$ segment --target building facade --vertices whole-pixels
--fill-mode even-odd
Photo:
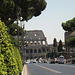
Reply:
[[[37,58],[47,55],[45,54],[49,51],[50,47],[49,47],[45,36],[42,30],[29,30],[31,31],[26,31],[25,38],[25,42],[29,45],[25,48],[26,54],[25,52],[27,60],[28,58],[32,59],[35,58],[39,57]]]
[[[71,47],[66,45],[66,50],[69,54],[69,58],[71,55],[71,57],[75,57],[75,47]],[[71,38],[71,37],[75,37],[75,31],[71,32],[65,32],[65,40]]]

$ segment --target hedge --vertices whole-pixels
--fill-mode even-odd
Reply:
[[[10,39],[11,41],[9,34],[7,32],[7,28],[3,22],[2,23],[0,19],[0,75],[19,75],[21,73],[23,65],[22,67],[22,63],[20,55],[18,50],[12,43],[11,45]]]

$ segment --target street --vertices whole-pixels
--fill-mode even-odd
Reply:
[[[27,64],[27,75],[75,75],[75,65],[71,64],[70,65],[68,64],[54,64],[42,63],[43,64],[39,63],[29,63],[31,64]]]

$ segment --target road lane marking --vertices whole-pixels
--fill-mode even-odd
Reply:
[[[55,73],[63,73],[49,68],[45,67],[35,64],[33,65],[35,65],[42,68]]]

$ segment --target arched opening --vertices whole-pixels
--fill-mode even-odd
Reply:
[[[45,52],[45,49],[43,49],[43,52]]]
[[[41,45],[41,41],[38,41],[38,45]]]
[[[37,53],[37,51],[38,50],[34,49],[34,53]]]
[[[30,45],[34,44],[32,43],[34,42],[30,41]]]
[[[34,50],[30,49],[30,53],[33,53],[33,51]]]
[[[45,45],[45,41],[43,41],[43,45]]]
[[[26,53],[29,53],[29,50],[27,48]]]
[[[41,51],[42,50],[38,49],[38,53],[41,53]]]

